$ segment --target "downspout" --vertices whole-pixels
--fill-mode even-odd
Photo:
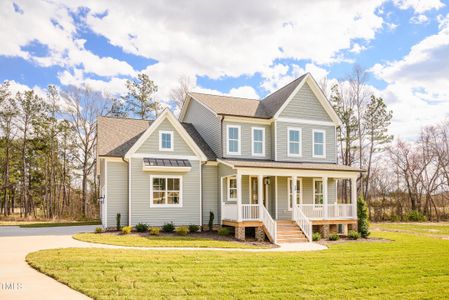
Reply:
[[[131,157],[127,162],[124,157],[122,157],[122,161],[128,164],[128,226],[131,226],[131,161],[130,163]]]

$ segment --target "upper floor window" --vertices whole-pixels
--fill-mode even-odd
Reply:
[[[252,130],[252,155],[255,156],[265,156],[265,128],[253,127]]]
[[[159,150],[162,151],[173,151],[173,132],[171,131],[159,131]]]
[[[240,131],[240,126],[234,125],[228,125],[227,128],[227,153],[230,154],[240,155],[241,152],[240,147],[241,134]]]
[[[151,197],[150,206],[155,207],[176,207],[182,206],[182,195],[181,190],[182,182],[182,178],[178,176],[161,176],[151,176],[151,186],[152,190],[150,196]]]
[[[313,157],[324,158],[325,158],[326,154],[325,143],[325,131],[323,130],[313,130]]]
[[[301,128],[293,128],[289,127],[288,130],[288,156],[297,157],[301,156],[302,154],[302,132]]]

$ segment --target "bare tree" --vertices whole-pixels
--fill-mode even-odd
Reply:
[[[178,79],[178,86],[174,88],[170,91],[170,98],[173,102],[174,105],[177,110],[181,109],[188,93],[190,91],[195,87],[195,83],[194,82],[189,76],[185,75],[181,75]]]

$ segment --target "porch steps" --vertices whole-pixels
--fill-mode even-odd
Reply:
[[[289,220],[278,220],[277,222],[276,220],[277,232],[277,242],[280,243],[295,243],[306,242],[308,241],[301,229],[297,226],[296,222]]]

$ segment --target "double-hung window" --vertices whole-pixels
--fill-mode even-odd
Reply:
[[[252,155],[255,156],[265,156],[265,128],[257,127],[252,127]]]
[[[228,197],[228,201],[237,201],[237,181],[236,177],[228,177],[227,183],[228,193],[227,192]]]
[[[171,131],[159,131],[159,151],[173,151],[173,132]]]
[[[182,186],[182,176],[162,176],[156,175],[151,177],[151,196],[150,207],[182,207],[182,194],[181,190]]]
[[[325,143],[325,131],[323,130],[313,130],[313,157],[321,158],[325,158],[326,154]]]
[[[293,157],[300,157],[302,154],[302,132],[301,128],[294,128],[290,127],[287,129],[288,149],[288,156]]]
[[[240,126],[234,125],[228,125],[227,128],[227,153],[233,155],[240,155],[241,151],[240,147],[241,143],[241,137]]]
[[[301,201],[302,195],[302,181],[299,177],[297,180],[296,187],[296,201],[297,205],[301,204],[302,200]],[[288,178],[288,198],[289,196],[288,209],[291,210],[292,208],[292,202],[293,192],[292,179],[290,178]]]
[[[323,184],[322,180],[318,179],[314,179],[313,182],[313,189],[314,205],[322,205],[323,203]]]

